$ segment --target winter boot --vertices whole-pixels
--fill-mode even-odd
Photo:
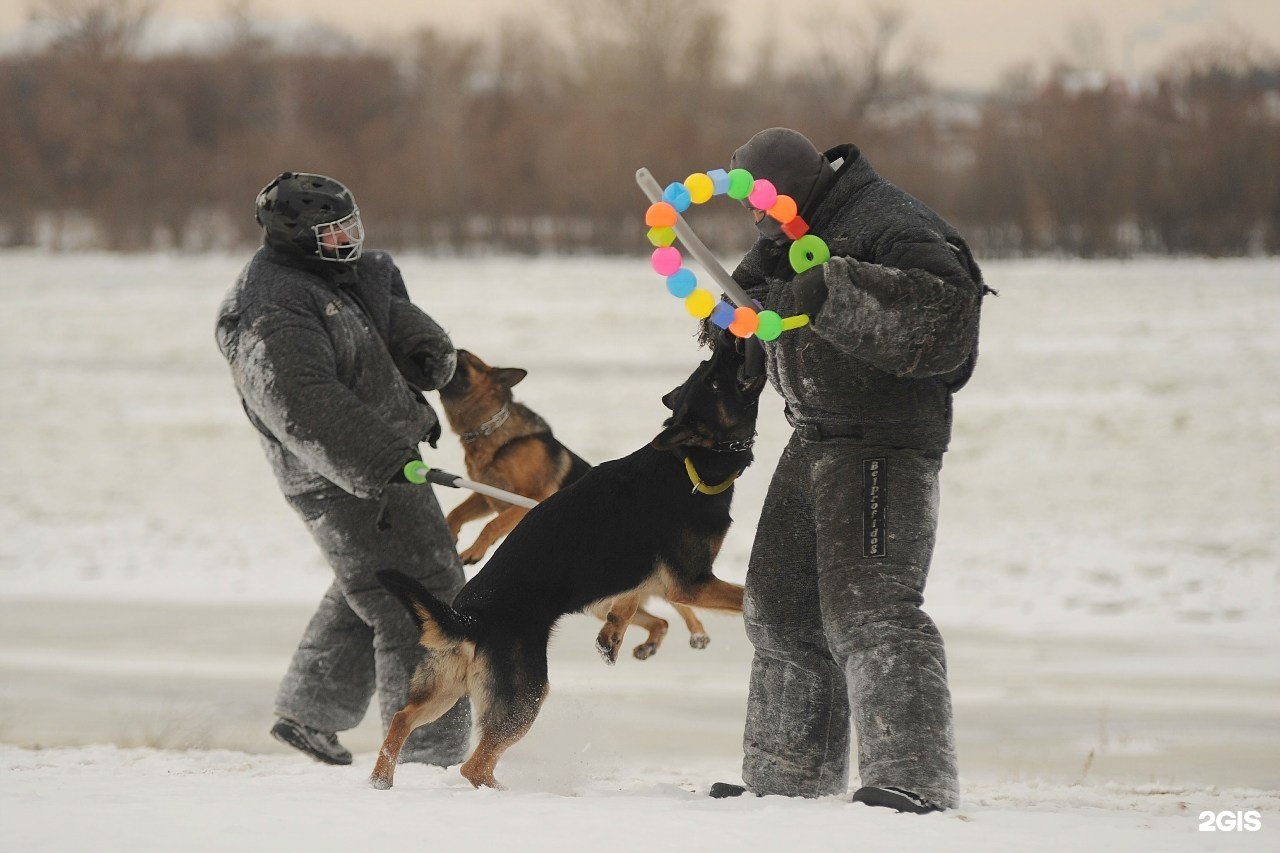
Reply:
[[[746,786],[723,782],[716,782],[711,787],[709,791],[709,797],[719,799],[737,797],[747,793]]]
[[[352,753],[339,743],[336,734],[323,732],[316,730],[290,719],[281,717],[269,731],[275,739],[304,753],[316,760],[331,765],[352,765]]]
[[[865,786],[856,791],[851,801],[871,806],[892,808],[901,813],[924,814],[941,811],[942,808],[926,801],[914,793],[898,788]]]

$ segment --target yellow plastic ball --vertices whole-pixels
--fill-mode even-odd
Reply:
[[[690,194],[691,200],[694,204],[701,204],[709,200],[714,195],[714,182],[706,173],[695,173],[690,175],[685,179],[684,184]]]
[[[685,300],[686,310],[694,317],[698,319],[704,319],[710,315],[714,309],[716,302],[715,298],[708,290],[697,288]]]

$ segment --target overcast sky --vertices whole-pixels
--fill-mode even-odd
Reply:
[[[1068,51],[1070,30],[1085,21],[1094,22],[1103,34],[1103,54],[1111,70],[1122,73],[1148,71],[1179,46],[1233,28],[1280,52],[1280,0],[898,0],[908,14],[906,40],[928,45],[926,72],[937,85],[976,88],[991,85],[1009,66],[1028,61],[1039,63]],[[261,18],[315,18],[363,36],[392,34],[425,25],[471,33],[481,31],[506,12],[555,17],[564,0],[248,0],[250,6]],[[710,0],[726,12],[736,44],[757,45],[765,38],[777,38],[784,50],[799,50],[826,10],[838,8],[851,15],[867,7],[862,0]],[[159,16],[187,23],[219,18],[228,5],[227,0],[158,0]],[[0,0],[0,44],[9,43],[24,25],[37,0]]]

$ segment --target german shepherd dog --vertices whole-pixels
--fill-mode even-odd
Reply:
[[[534,411],[515,401],[511,389],[528,375],[524,369],[492,367],[468,350],[458,350],[455,377],[439,391],[446,418],[462,444],[468,478],[541,501],[579,478],[592,467],[553,436],[550,425]],[[476,540],[459,554],[466,565],[478,563],[498,540],[510,533],[529,511],[474,492],[448,514],[446,521],[456,543],[464,524],[495,513]],[[648,632],[645,640],[634,648],[633,655],[642,661],[656,653],[669,629],[668,621],[640,607],[631,621]],[[711,640],[694,610],[683,604],[672,604],[690,631],[690,647],[704,649]],[[599,619],[607,618],[608,601],[596,603],[588,609]]]
[[[595,467],[533,509],[448,607],[401,572],[379,571],[378,580],[404,604],[421,629],[420,644],[429,650],[412,677],[408,704],[394,716],[370,780],[374,788],[390,788],[400,748],[413,730],[438,718],[462,697],[470,696],[480,740],[460,772],[474,786],[499,787],[493,773],[500,756],[530,729],[548,692],[547,645],[557,620],[597,602],[608,602],[607,618],[595,644],[606,661],[615,660],[626,628],[647,595],[659,595],[671,602],[729,612],[742,612],[743,587],[715,578],[711,567],[729,527],[734,479],[750,464],[762,377],[743,383],[737,378],[741,359],[731,346],[720,346],[683,384],[662,398],[673,413],[655,439],[630,455]]]
[[[582,476],[591,466],[555,438],[548,423],[533,411],[515,401],[511,389],[528,375],[524,369],[491,367],[469,351],[458,349],[455,375],[439,392],[447,420],[462,444],[468,478],[540,501]],[[529,510],[475,492],[450,512],[446,520],[456,542],[465,523],[494,514],[474,543],[459,554],[466,565],[478,563],[490,548],[517,525]]]

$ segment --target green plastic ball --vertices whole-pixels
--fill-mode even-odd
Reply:
[[[761,341],[772,341],[778,338],[783,330],[781,316],[774,311],[766,310],[758,313],[759,323],[755,334]]]
[[[729,197],[738,200],[745,199],[752,191],[754,184],[754,177],[747,170],[738,168],[729,171],[729,188],[727,193]]]

